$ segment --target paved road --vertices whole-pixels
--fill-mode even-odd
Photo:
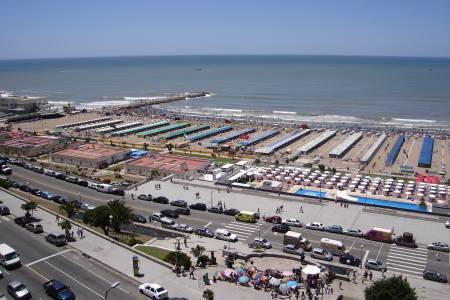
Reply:
[[[389,270],[400,273],[421,276],[424,269],[430,269],[446,274],[450,274],[449,261],[449,254],[440,253],[441,261],[436,260],[435,251],[428,251],[424,245],[420,245],[418,249],[412,249],[341,235],[309,230],[301,228],[295,230],[302,232],[303,236],[311,241],[314,246],[319,246],[321,238],[325,237],[334,238],[343,242],[353,255],[360,258],[364,261],[369,258],[378,259],[387,263]],[[266,238],[273,243],[275,249],[282,250],[283,235],[271,232],[271,224],[261,221],[255,224],[239,223],[229,216],[198,211],[192,211],[191,216],[180,216],[176,223],[186,223],[194,227],[207,227],[213,230],[220,228],[225,228],[238,235],[239,243],[247,243],[256,237],[261,236]],[[82,201],[96,205],[100,205],[117,196],[109,195],[40,174],[18,167],[13,166],[13,172],[12,179],[22,183],[29,182],[30,186],[61,195],[69,199],[81,197]],[[136,213],[146,216],[169,206],[145,201],[135,200],[126,196],[126,200]],[[209,205],[209,199],[196,200],[191,189],[183,199],[191,203],[198,201],[205,202]],[[167,188],[162,191],[152,191],[153,195],[167,193]],[[226,193],[222,193],[219,198],[226,199]],[[302,218],[301,214],[296,213],[298,218]],[[323,209],[318,213],[324,213]]]
[[[120,281],[121,283],[119,287],[110,292],[108,299],[144,299],[137,291],[137,284],[128,278],[91,259],[85,257],[80,253],[69,247],[56,247],[46,242],[44,238],[44,234],[34,234],[15,224],[11,216],[1,218],[0,231],[0,241],[9,244],[21,255],[22,267],[12,270],[7,270],[3,268],[4,278],[0,280],[0,291],[6,294],[6,287],[7,283],[14,280],[18,280],[24,283],[30,289],[34,299],[50,299],[46,295],[42,287],[43,283],[51,279],[57,279],[63,282],[71,288],[77,296],[78,299],[103,299],[105,290],[115,281]]]

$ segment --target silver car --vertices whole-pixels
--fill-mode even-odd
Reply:
[[[289,219],[287,219],[282,221],[282,223],[285,223],[290,226],[295,227],[302,227],[303,225],[303,224],[300,220],[293,218]]]
[[[366,263],[365,264],[365,268],[385,272],[387,271],[387,269],[384,263],[378,260],[374,259],[368,259]]]
[[[433,250],[446,252],[450,252],[450,249],[448,244],[440,242],[433,242],[427,246],[428,249]]]
[[[178,225],[176,230],[186,233],[193,233],[193,228],[186,224],[180,224]]]
[[[18,281],[13,281],[8,284],[7,289],[8,293],[15,299],[29,299],[31,298],[31,294],[27,287],[22,283]]]
[[[296,249],[294,245],[290,244],[288,244],[283,247],[283,252],[291,254],[300,256],[304,255],[304,253],[303,249]]]
[[[251,248],[269,249],[273,246],[272,245],[271,242],[270,242],[264,238],[255,238],[255,239],[247,245]]]
[[[357,229],[348,229],[343,231],[343,234],[356,237],[363,237],[364,233],[361,230]]]
[[[325,250],[321,248],[313,248],[312,252],[311,253],[311,257],[314,258],[322,260],[332,261],[333,259],[332,255],[328,252]]]
[[[315,230],[324,231],[325,226],[321,223],[317,222],[311,222],[313,223],[308,223],[306,224],[306,228],[309,229]]]
[[[446,228],[450,228],[450,219],[445,222],[445,226]]]

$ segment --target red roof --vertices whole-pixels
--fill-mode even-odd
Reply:
[[[169,154],[153,154],[155,155],[146,156],[139,159],[134,160],[127,163],[129,165],[162,170],[181,172],[191,170],[195,170],[202,169],[209,165],[210,161],[206,159],[185,156],[181,156]]]
[[[62,138],[50,136],[27,136],[25,137],[18,137],[6,140],[0,144],[2,146],[17,148],[32,147],[37,147],[44,146],[49,144],[54,143],[61,139]]]
[[[103,157],[110,157],[128,151],[128,150],[121,148],[115,148],[106,146],[102,144],[91,143],[89,144],[84,144],[79,146],[75,148],[68,148],[57,152],[53,154],[55,154],[69,157],[73,157],[91,159],[97,159]]]

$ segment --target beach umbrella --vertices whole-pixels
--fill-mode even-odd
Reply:
[[[252,266],[250,266],[247,268],[247,272],[253,272],[251,273],[256,272],[256,267]]]
[[[280,280],[274,277],[273,277],[269,280],[269,284],[271,284],[273,286],[279,286],[280,284]]]
[[[287,282],[287,286],[290,288],[294,288],[298,285],[297,281],[293,280]]]
[[[241,268],[237,268],[239,269],[236,269],[236,273],[240,276],[244,274],[245,273],[245,269]]]
[[[320,273],[320,268],[316,266],[312,265],[307,265],[306,267],[302,269],[302,273],[304,273],[306,275],[316,275]]]
[[[280,293],[284,295],[287,295],[289,288],[287,284],[285,283],[284,283],[280,285],[279,288]]]
[[[242,276],[240,277],[239,277],[238,281],[240,282],[238,283],[242,283],[244,284],[249,282],[250,280],[250,278],[246,276]]]

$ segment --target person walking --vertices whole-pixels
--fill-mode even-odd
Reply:
[[[373,275],[371,271],[369,271],[369,281],[372,281],[372,277]]]
[[[56,221],[59,225],[59,214],[56,214]]]
[[[184,244],[185,248],[188,248],[187,241],[187,236],[184,236]]]
[[[301,214],[304,213],[303,208],[304,207],[300,206],[300,212]]]
[[[339,281],[339,290],[342,290],[342,281]]]
[[[81,229],[80,227],[80,238],[84,238],[83,231],[82,227]]]
[[[195,280],[194,273],[195,269],[193,265],[191,265],[190,269],[189,278]]]

